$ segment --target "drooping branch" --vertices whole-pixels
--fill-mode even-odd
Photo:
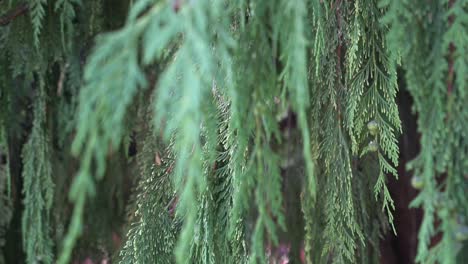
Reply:
[[[24,3],[21,3],[15,8],[9,11],[5,14],[0,17],[0,26],[5,26],[7,25],[16,18],[20,16],[25,14],[28,11],[29,7],[27,3],[23,2]]]

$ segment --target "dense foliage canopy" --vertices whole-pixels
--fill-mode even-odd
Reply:
[[[413,174],[412,185],[420,191],[410,206],[424,209],[418,237],[416,263],[465,263],[468,256],[468,47],[468,0],[355,0],[351,1],[335,0],[92,0],[0,0],[0,221],[0,264],[13,260],[2,256],[8,252],[8,230],[15,230],[15,223],[20,223],[21,239],[26,263],[67,263],[87,255],[92,248],[120,263],[271,263],[271,249],[284,241],[289,241],[291,263],[298,263],[303,246],[307,263],[378,263],[379,241],[385,232],[399,233],[394,224],[395,206],[387,184],[389,177],[398,177],[400,135],[406,132],[400,119],[416,114],[420,146],[419,155],[405,166]],[[400,112],[396,96],[404,88],[412,99],[412,112]],[[123,244],[115,243],[122,231]]]

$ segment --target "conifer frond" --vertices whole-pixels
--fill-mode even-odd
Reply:
[[[333,263],[354,263],[358,261],[355,255],[359,243],[364,244],[363,227],[359,225],[357,218],[356,205],[353,196],[353,181],[354,176],[351,166],[351,159],[348,144],[340,124],[336,111],[330,106],[326,113],[327,117],[325,124],[326,131],[336,131],[332,136],[328,135],[324,140],[322,145],[324,156],[324,173],[326,178],[324,185],[326,198],[324,211],[326,224],[323,234],[325,242],[322,254],[324,255],[333,254]],[[336,164],[342,164],[337,167]]]
[[[393,219],[392,212],[395,208],[386,185],[386,172],[397,177],[396,167],[398,163],[399,152],[397,142],[397,134],[402,131],[397,105],[395,101],[397,90],[397,83],[395,63],[391,59],[390,54],[385,44],[385,30],[379,23],[379,19],[382,13],[375,1],[355,1],[353,10],[354,16],[350,25],[350,38],[351,46],[347,54],[348,78],[347,82],[349,86],[350,93],[347,106],[347,124],[353,144],[352,148],[355,155],[361,149],[362,154],[371,153],[372,144],[376,145],[380,168],[374,188],[376,199],[379,195],[383,195],[383,209],[387,211],[391,224]],[[377,127],[371,129],[371,124]]]
[[[118,149],[121,143],[124,131],[124,119],[128,108],[139,89],[146,87],[146,79],[139,65],[138,58],[138,52],[139,38],[142,30],[147,24],[148,20],[144,18],[137,22],[133,21],[128,22],[127,27],[117,32],[103,36],[87,65],[84,75],[85,86],[80,90],[80,98],[87,98],[81,100],[78,108],[77,125],[78,129],[73,143],[72,150],[75,155],[82,154],[80,170],[73,183],[70,194],[71,200],[75,202],[75,206],[71,224],[58,263],[66,263],[69,258],[74,244],[81,231],[82,218],[86,197],[94,195],[95,191],[92,174],[98,179],[103,177],[106,167],[106,158],[109,153]],[[125,65],[125,68],[115,67],[118,65]],[[96,166],[94,170],[92,166],[93,162]],[[121,87],[119,90],[114,87]]]
[[[4,254],[3,249],[6,243],[5,237],[7,229],[10,223],[12,216],[13,212],[11,194],[11,177],[9,167],[8,147],[5,128],[4,123],[4,116],[0,114],[0,155],[2,158],[0,161],[0,210],[2,213],[0,216],[0,264],[6,264],[4,258]],[[2,94],[0,98],[1,105],[2,111],[6,112],[6,108],[7,104],[5,99],[6,95]]]
[[[84,239],[101,238],[103,233],[112,234],[111,242],[94,241],[96,245],[118,243],[120,230],[126,229],[126,241],[121,249],[114,245],[108,254],[120,250],[119,263],[265,263],[273,261],[275,247],[290,244],[290,262],[299,262],[300,247],[303,242],[307,261],[314,263],[378,263],[380,237],[393,226],[394,207],[386,177],[396,175],[399,159],[398,136],[402,131],[396,97],[399,87],[410,92],[421,144],[420,154],[407,166],[414,174],[420,192],[411,205],[425,210],[418,238],[417,263],[463,263],[467,245],[459,242],[468,232],[467,188],[468,154],[467,68],[468,62],[468,0],[421,1],[393,0],[324,1],[320,0],[229,1],[149,0],[90,1],[72,0],[24,0],[16,10],[14,0],[0,2],[0,248],[5,226],[11,217],[13,202],[18,196],[16,187],[23,185],[24,211],[22,229],[26,263],[67,263],[82,253],[75,245],[82,232]],[[119,212],[129,195],[128,227],[116,226],[107,214],[94,214],[106,205]],[[73,208],[71,212],[61,192],[68,189]],[[131,182],[132,195],[118,193]],[[22,147],[22,165],[15,162]],[[441,240],[434,245],[434,237],[439,235]],[[296,203],[301,200],[302,216]],[[9,167],[16,176],[10,180]],[[305,233],[294,237],[301,228]]]
[[[164,147],[159,136],[154,129],[152,119],[152,106],[141,103],[154,100],[153,99],[141,98],[138,116],[138,123],[142,126],[137,137],[142,140],[142,145],[138,152],[137,157],[139,176],[136,178],[137,184],[128,207],[128,212],[129,228],[126,235],[126,242],[119,254],[119,263],[175,263],[173,252],[176,241],[176,237],[179,230],[177,221],[174,217],[174,206],[176,199],[173,185],[171,179],[171,171],[174,165],[173,157],[170,151],[171,147]]]
[[[386,1],[381,4],[389,10],[382,21],[390,27],[387,37],[388,48],[400,51],[409,90],[414,98],[415,109],[418,114],[418,129],[421,134],[421,150],[418,156],[407,166],[414,171],[414,178],[421,182],[421,191],[412,203],[413,207],[423,207],[424,215],[419,234],[418,252],[415,260],[419,263],[456,263],[458,251],[455,238],[459,229],[467,223],[459,218],[468,215],[465,209],[453,211],[457,204],[466,203],[466,193],[459,188],[464,188],[462,171],[467,169],[466,162],[459,159],[466,157],[466,137],[459,124],[467,124],[467,112],[460,109],[468,102],[466,94],[466,75],[464,74],[466,66],[466,56],[460,56],[459,52],[466,49],[468,42],[466,37],[467,1],[432,1],[427,4],[419,3],[411,6],[404,1]],[[443,234],[442,240],[435,247],[430,247],[431,240],[439,231]],[[440,227],[435,226],[435,221],[441,221]],[[413,12],[424,18],[420,20]],[[405,41],[399,38],[404,36]],[[460,153],[459,148],[464,149]]]
[[[446,1],[449,6],[447,11],[444,15],[444,20],[448,25],[448,29],[444,34],[442,48],[450,57],[453,63],[453,71],[456,73],[454,78],[452,74],[448,77],[456,80],[449,80],[457,86],[463,98],[467,92],[466,80],[468,63],[468,59],[466,55],[468,51],[468,2],[464,0],[460,1],[452,1],[454,2]]]
[[[0,88],[0,154],[3,158],[3,160],[0,160],[0,175],[1,173],[0,182],[1,182],[0,186],[4,187],[4,189],[0,190],[0,195],[2,200],[2,204],[1,208],[4,208],[5,212],[9,211],[6,203],[4,203],[8,201],[3,199],[7,198],[9,199],[11,195],[11,177],[10,173],[8,139],[7,129],[7,125],[9,110],[9,104],[8,95],[1,85]],[[1,222],[5,223],[9,217],[9,213],[5,213],[4,219],[3,217]]]
[[[70,50],[73,36],[73,32],[74,27],[72,23],[76,16],[74,5],[81,5],[81,0],[59,0],[55,2],[55,6],[54,8],[56,12],[60,13],[60,28],[62,39],[62,45],[65,50]]]
[[[46,130],[47,118],[47,111],[45,85],[44,80],[39,79],[39,85],[38,98],[35,103],[34,108],[34,116],[33,127],[26,144],[24,145],[22,153],[24,169],[23,172],[24,185],[23,190],[24,198],[23,202],[25,207],[22,220],[23,241],[26,254],[26,262],[31,263],[41,262],[44,263],[53,263],[54,256],[53,251],[53,243],[50,233],[52,228],[50,218],[54,193],[54,184],[52,180],[52,172],[50,159],[51,153],[49,144],[49,135]]]
[[[309,94],[307,62],[307,41],[305,33],[306,26],[307,10],[308,10],[306,1],[281,1],[277,9],[281,12],[282,16],[278,21],[279,25],[278,30],[281,38],[279,45],[281,50],[280,58],[284,61],[282,76],[285,85],[292,98],[292,107],[294,111],[298,113],[298,117],[303,137],[303,151],[306,162],[310,195],[315,198],[316,189],[316,185],[314,173],[314,160],[311,151],[311,137],[306,113],[310,104],[311,99]]]
[[[325,218],[324,229],[319,231],[324,244],[321,252],[323,260],[330,259],[335,263],[357,262],[356,249],[364,244],[363,227],[359,225],[356,210],[353,191],[355,182],[353,170],[351,166],[351,154],[349,140],[346,136],[343,117],[345,90],[339,74],[332,72],[337,66],[339,58],[335,53],[340,44],[336,42],[329,46],[322,58],[322,63],[328,70],[329,75],[317,81],[317,89],[325,90],[322,105],[316,106],[316,112],[321,112],[318,116],[321,127],[320,160],[322,178],[321,182],[323,199],[323,212],[321,216]],[[323,64],[324,60],[329,62]]]
[[[43,20],[46,14],[45,7],[47,4],[47,0],[28,0],[31,19],[31,22],[33,26],[33,34],[34,44],[38,49],[39,45],[39,38],[43,25],[42,26]]]
[[[182,33],[183,39],[172,61],[167,67],[158,83],[155,106],[156,122],[159,123],[166,118],[165,133],[167,139],[174,132],[174,152],[177,158],[174,170],[174,178],[178,196],[178,216],[184,219],[178,245],[176,249],[176,256],[178,264],[188,262],[188,255],[197,217],[197,206],[194,201],[201,202],[201,195],[206,187],[206,173],[203,162],[205,160],[213,161],[212,157],[216,157],[216,144],[210,144],[210,140],[217,139],[211,135],[217,134],[217,126],[210,113],[206,114],[204,110],[212,104],[212,95],[213,83],[221,83],[222,79],[218,81],[217,67],[228,53],[229,43],[229,36],[216,29],[229,24],[229,20],[223,15],[224,4],[220,2],[202,1],[182,3],[176,20],[172,17],[177,15],[169,8],[167,15],[162,17],[162,23],[167,24],[169,29],[178,30]],[[161,39],[160,46],[148,41],[144,51],[147,57],[151,58],[153,54],[157,55],[175,32],[167,32],[168,36]],[[158,28],[152,27],[150,32],[154,32]],[[204,144],[202,138],[208,139]]]
[[[176,241],[176,235],[178,230],[176,222],[170,214],[173,199],[174,199],[170,175],[167,171],[170,170],[173,163],[165,153],[161,158],[165,161],[159,165],[153,165],[151,171],[151,175],[142,175],[137,188],[138,194],[135,202],[136,206],[136,212],[130,217],[134,220],[131,225],[127,235],[127,240],[123,248],[120,253],[120,263],[174,263],[173,251]]]

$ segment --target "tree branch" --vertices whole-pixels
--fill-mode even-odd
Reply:
[[[23,3],[20,4],[15,8],[9,11],[4,15],[3,14],[0,18],[0,26],[5,26],[7,25],[16,18],[26,13],[28,10],[29,9],[28,4],[23,2]]]

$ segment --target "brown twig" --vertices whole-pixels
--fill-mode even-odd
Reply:
[[[16,18],[26,13],[28,10],[29,9],[28,4],[23,2],[23,3],[20,4],[15,8],[9,11],[4,15],[3,14],[0,18],[0,26],[5,26],[7,25]]]
[[[58,81],[57,90],[57,94],[58,96],[62,96],[63,90],[63,86],[65,79],[66,72],[69,66],[69,65],[67,62],[61,69],[60,76]]]
[[[449,46],[448,65],[447,90],[447,93],[449,97],[452,92],[453,88],[454,76],[454,56],[456,48],[454,44],[450,42]],[[452,13],[449,18],[449,26],[453,26],[452,25],[455,19],[455,17]],[[449,3],[449,8],[452,8],[455,1],[456,0],[450,0]]]

